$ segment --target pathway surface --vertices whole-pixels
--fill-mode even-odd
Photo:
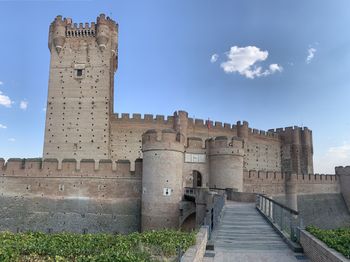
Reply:
[[[215,257],[205,257],[204,262],[215,261],[225,262],[228,261],[251,262],[282,262],[309,261],[300,254],[294,253],[281,238],[257,211],[254,204],[250,203],[242,203],[227,201],[223,211],[223,216],[219,225],[212,235],[212,241],[215,248]],[[209,252],[206,255],[214,255]]]

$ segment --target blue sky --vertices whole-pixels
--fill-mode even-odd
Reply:
[[[45,119],[49,62],[49,51],[47,45],[49,24],[57,14],[73,18],[74,22],[94,22],[99,13],[106,13],[119,23],[119,66],[115,79],[115,112],[148,113],[170,115],[177,109],[187,110],[191,117],[234,123],[238,120],[247,120],[252,127],[264,130],[294,125],[307,126],[313,130],[315,172],[334,173],[334,165],[350,165],[350,125],[348,103],[350,95],[350,35],[348,31],[350,20],[350,2],[345,0],[323,1],[224,0],[220,1],[205,0],[87,1],[0,1],[0,116],[0,156],[5,158],[14,157],[40,157],[42,153]]]

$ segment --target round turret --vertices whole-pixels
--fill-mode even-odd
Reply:
[[[53,44],[57,52],[60,53],[64,45],[66,40],[65,36],[66,30],[66,21],[64,20],[62,20],[62,16],[57,16],[52,24],[51,24],[50,28],[49,43],[49,47],[51,51],[51,45]]]
[[[101,14],[97,19],[97,24],[96,37],[97,43],[101,51],[105,50],[107,45],[110,38],[110,33],[111,35],[109,24],[109,20],[107,20],[104,14]]]
[[[304,145],[308,146],[312,146],[312,131],[310,130],[306,127],[304,127],[303,133],[304,141]]]
[[[297,201],[298,189],[297,176],[296,174],[292,174],[288,173],[290,174],[286,174],[285,183],[285,192],[286,196],[287,206],[291,208],[291,209],[298,210],[298,205]]]
[[[292,132],[292,138],[293,144],[300,144],[300,127],[295,126]]]
[[[248,123],[247,121],[243,121],[243,125],[239,120],[236,125],[237,129],[237,136],[241,138],[247,139],[248,137],[249,130]]]
[[[209,150],[210,182],[210,187],[223,188],[231,188],[236,189],[241,193],[243,189],[243,157],[244,153],[243,144],[243,139],[236,137],[229,139],[225,136],[221,136],[215,138],[208,141],[209,146]]]
[[[184,137],[184,141],[185,143],[187,142],[187,138],[188,120],[188,113],[185,111],[178,111],[174,113],[174,128],[177,132],[181,133]]]
[[[182,173],[184,158],[184,148],[182,136],[172,129],[165,129],[159,133],[155,130],[150,130],[144,133],[142,137],[143,162],[142,175],[142,200],[141,223],[141,230],[144,231],[155,229],[168,228],[178,228],[180,215],[179,204],[182,198]]]

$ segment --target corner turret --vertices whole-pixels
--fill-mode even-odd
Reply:
[[[187,140],[188,121],[188,113],[185,111],[176,111],[178,112],[174,112],[174,130],[180,133],[184,136],[184,141],[186,144]]]
[[[51,51],[52,45],[52,43],[57,53],[60,53],[65,43],[66,29],[67,20],[66,19],[62,20],[62,16],[57,16],[50,26],[49,35],[49,48]]]
[[[237,129],[237,136],[244,139],[248,139],[249,129],[249,125],[247,121],[243,121],[243,123],[242,125],[240,121],[237,121],[236,125]]]
[[[306,127],[302,128],[297,126],[293,126],[295,127],[278,128],[274,131],[281,137],[282,147],[282,172],[290,172],[298,174],[313,174],[313,158],[312,135],[312,131]]]

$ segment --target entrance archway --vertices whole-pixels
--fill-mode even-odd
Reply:
[[[193,177],[193,186],[194,188],[201,187],[202,187],[202,177],[201,173],[195,170],[194,169],[192,173]]]

